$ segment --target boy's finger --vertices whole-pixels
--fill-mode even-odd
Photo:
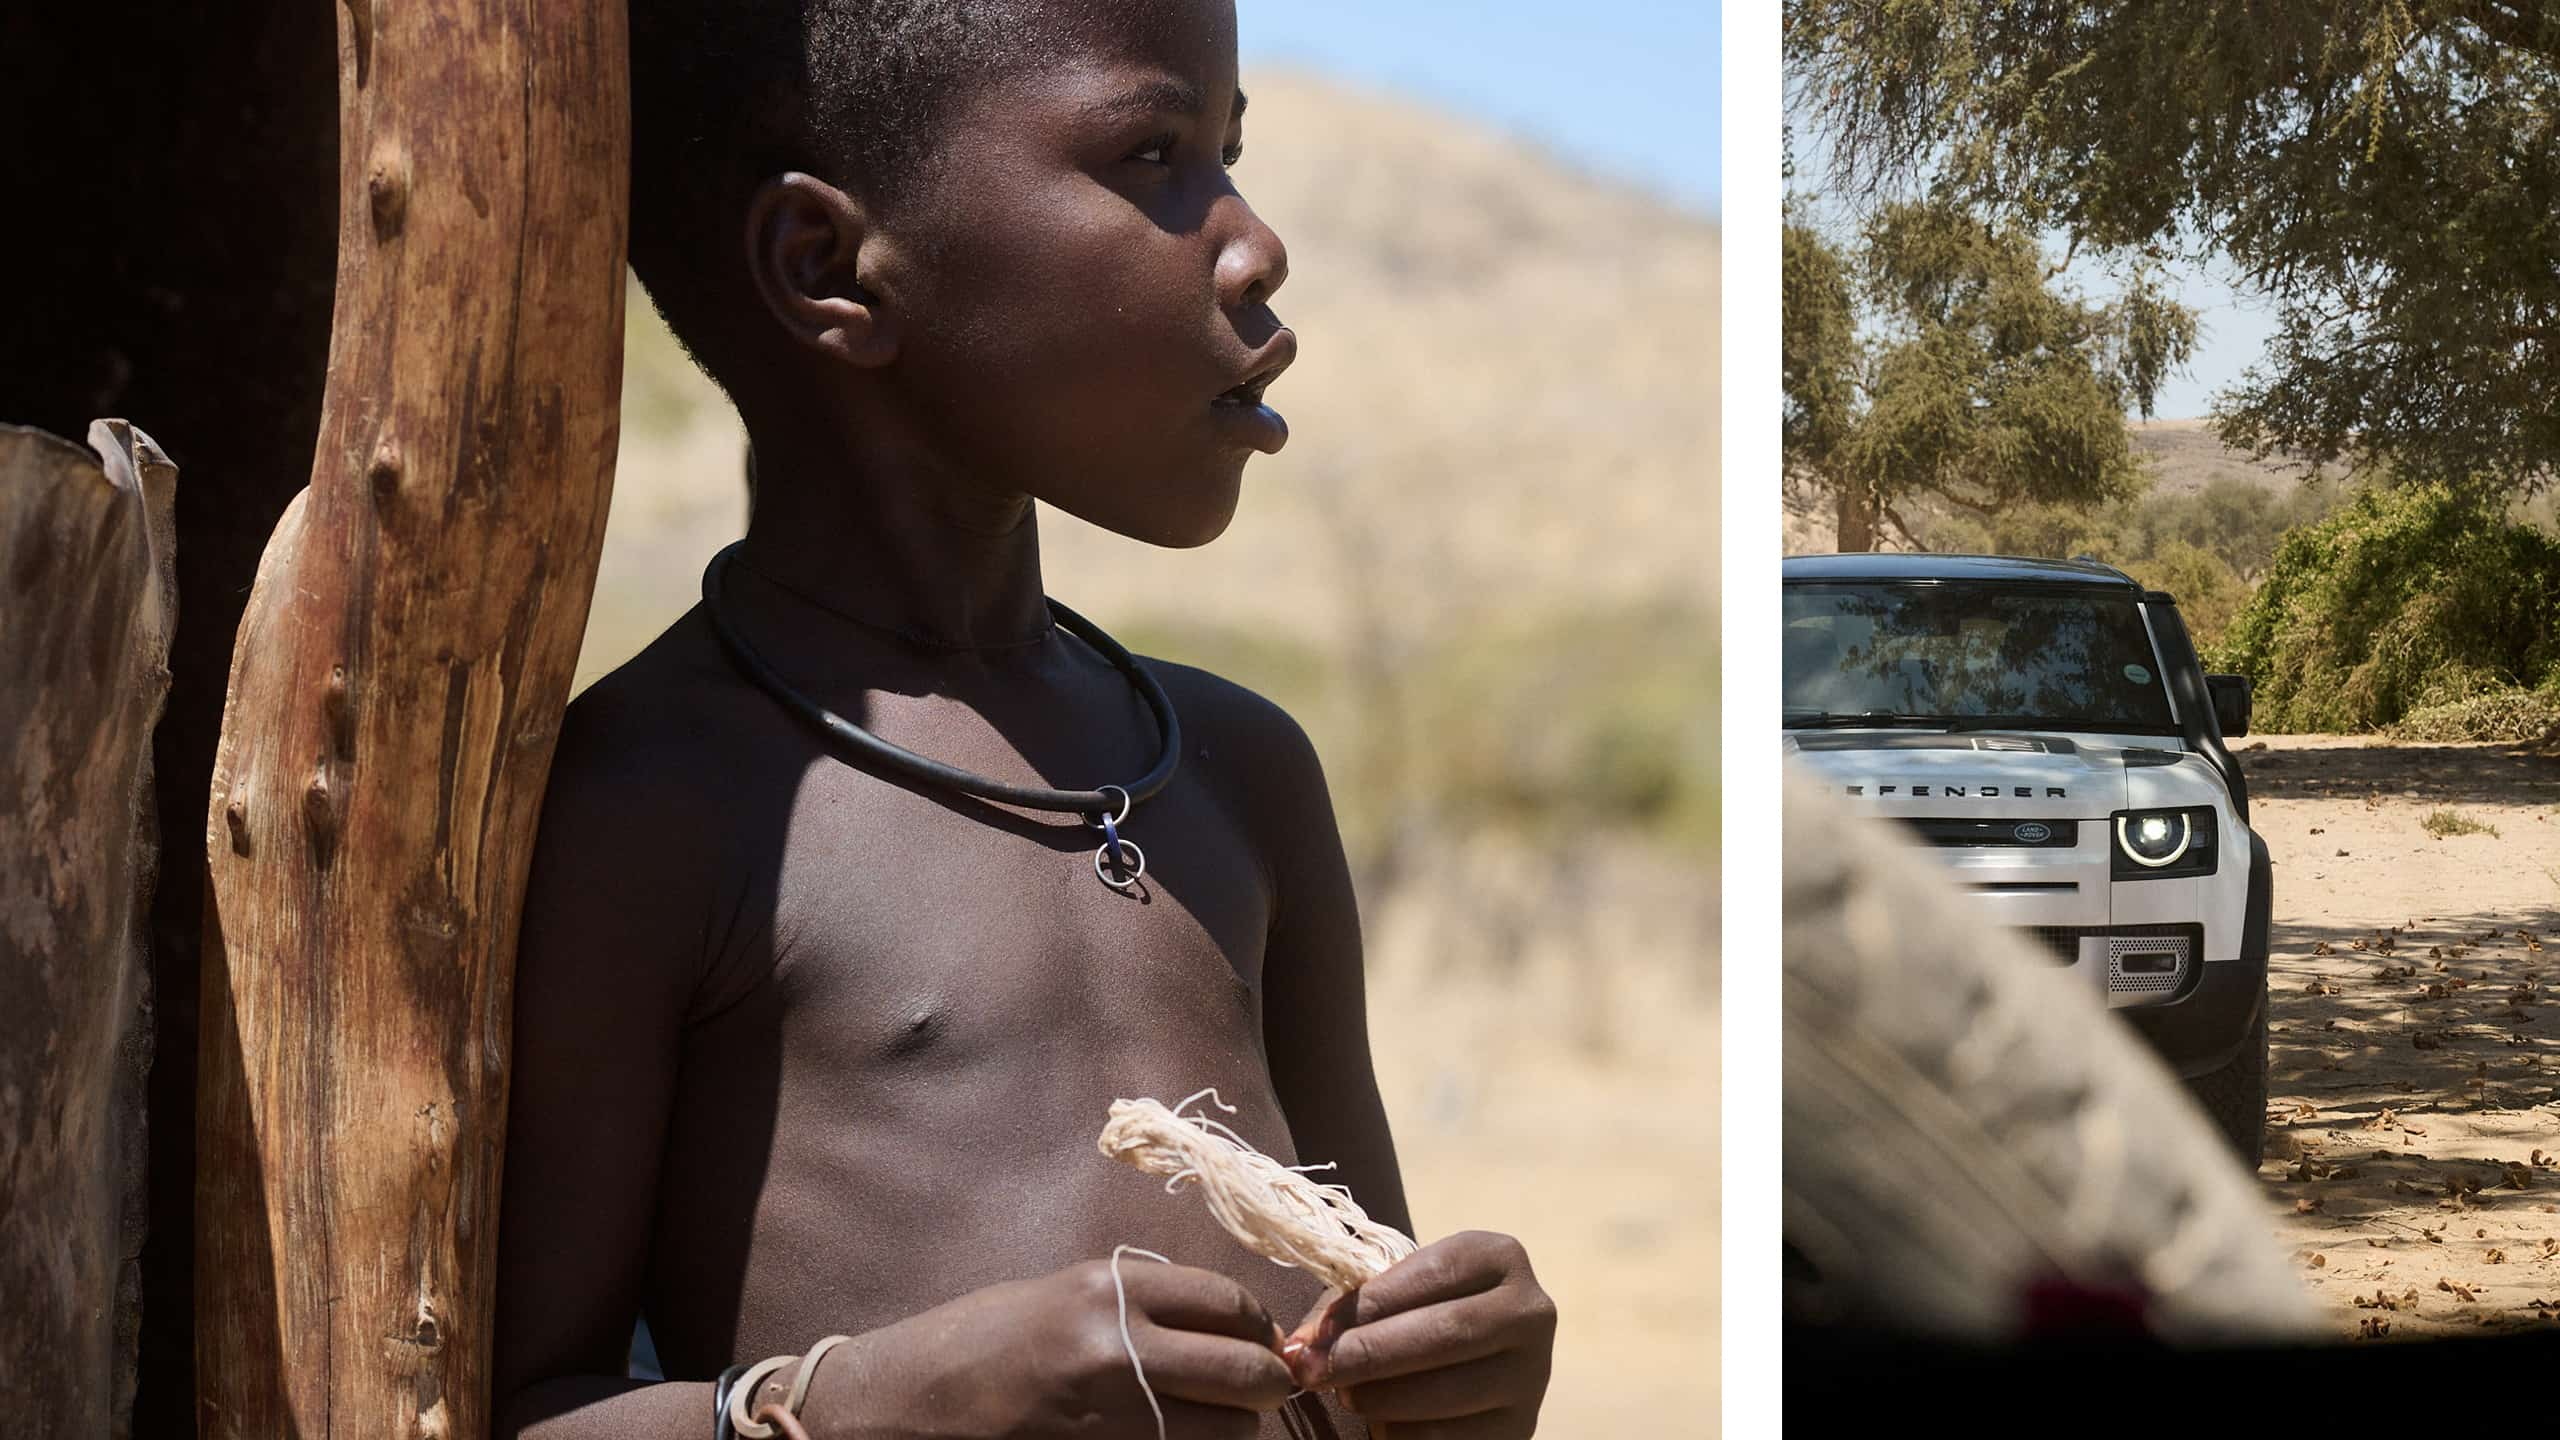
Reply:
[[[1159,1400],[1164,1419],[1167,1440],[1255,1440],[1262,1422],[1254,1411],[1219,1405],[1201,1404],[1160,1395]]]
[[[1151,1329],[1135,1337],[1146,1380],[1160,1400],[1170,1397],[1243,1411],[1268,1411],[1278,1408],[1296,1388],[1285,1365],[1274,1351],[1253,1342],[1192,1331]]]
[[[1425,1305],[1451,1300],[1493,1289],[1510,1276],[1519,1253],[1518,1242],[1484,1232],[1461,1232],[1424,1247],[1365,1283],[1358,1291],[1354,1325],[1361,1326]]]
[[[1158,1327],[1231,1337],[1276,1351],[1282,1333],[1263,1306],[1243,1285],[1222,1274],[1186,1266],[1124,1262],[1119,1270],[1133,1322],[1141,1316]],[[1095,1282],[1102,1291],[1109,1292],[1112,1282],[1106,1273]],[[1104,1299],[1116,1302],[1117,1297],[1106,1294]]]
[[[1534,1432],[1534,1419],[1521,1416],[1515,1412],[1493,1411],[1450,1420],[1383,1422],[1371,1428],[1372,1440],[1527,1440]]]
[[[1506,1309],[1486,1295],[1478,1295],[1404,1312],[1347,1331],[1334,1343],[1324,1373],[1324,1383],[1336,1389],[1347,1389],[1405,1375],[1446,1368],[1493,1354],[1510,1346]]]
[[[1448,1367],[1359,1385],[1343,1391],[1345,1402],[1364,1419],[1371,1422],[1446,1420],[1492,1411],[1518,1400],[1517,1362],[1507,1355],[1495,1354]]]

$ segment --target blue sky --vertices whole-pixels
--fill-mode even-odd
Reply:
[[[1647,0],[1586,0],[1566,6],[1494,0],[1237,0],[1240,52],[1246,64],[1290,62],[1438,102],[1527,137],[1589,169],[1638,182],[1694,210],[1714,214],[1721,194],[1720,0],[1692,4]]]
[[[2262,357],[2276,327],[2272,309],[2253,293],[2235,289],[2220,265],[2203,269],[2182,266],[2177,272],[2183,283],[2181,300],[2198,311],[2200,334],[2195,357],[2188,372],[2165,383],[2156,411],[2162,418],[2193,418],[2207,414],[2213,393],[2229,386]]]

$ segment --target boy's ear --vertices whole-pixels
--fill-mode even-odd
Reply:
[[[767,179],[756,191],[748,208],[745,239],[750,273],[768,312],[796,342],[845,364],[871,369],[888,363],[896,352],[895,330],[878,299],[862,281],[864,246],[870,232],[861,205],[839,188],[802,172],[787,172]]]

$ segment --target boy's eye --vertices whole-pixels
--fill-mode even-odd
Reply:
[[[1127,158],[1132,161],[1154,165],[1168,165],[1172,163],[1173,153],[1178,145],[1178,137],[1166,135],[1152,138],[1130,153]],[[1243,154],[1243,143],[1238,141],[1223,147],[1221,154],[1221,165],[1231,167],[1239,163]]]

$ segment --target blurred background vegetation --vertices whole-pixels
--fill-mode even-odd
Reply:
[[[1418,1224],[1426,1237],[1477,1226],[1520,1234],[1566,1316],[1542,1435],[1666,1434],[1667,1416],[1714,1417],[1716,1397],[1716,1053],[1718,241],[1704,210],[1637,180],[1607,178],[1521,135],[1370,85],[1254,62],[1248,13],[1249,146],[1238,184],[1290,245],[1293,275],[1275,304],[1303,341],[1301,360],[1272,395],[1294,430],[1286,453],[1253,461],[1233,528],[1197,552],[1150,550],[1044,508],[1039,518],[1048,588],[1140,652],[1209,667],[1273,697],[1301,720],[1324,760],[1356,871],[1370,966],[1372,1038]],[[745,523],[744,432],[717,391],[690,367],[636,287],[629,305],[622,456],[579,680],[591,684],[695,603],[703,564]],[[1692,62],[1710,79],[1692,98],[1715,109],[1712,51]]]

